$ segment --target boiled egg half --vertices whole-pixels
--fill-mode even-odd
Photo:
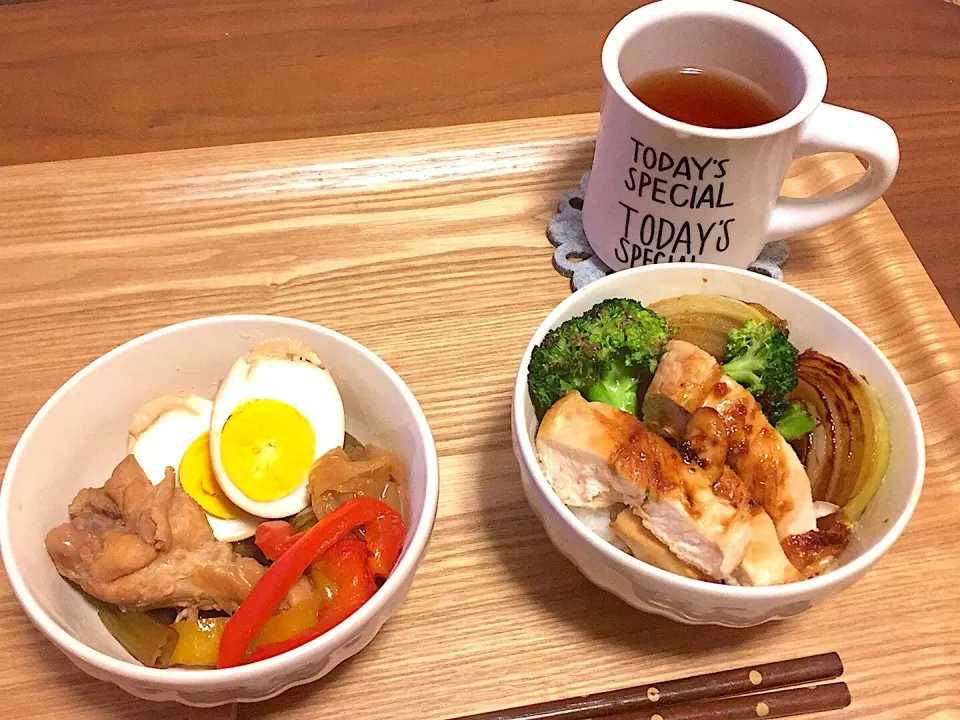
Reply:
[[[209,433],[213,404],[209,399],[185,393],[159,397],[147,403],[135,413],[129,428],[128,451],[132,453],[151,483],[157,485],[163,480],[168,466],[175,470],[178,483],[185,492],[197,502],[206,513],[215,537],[220,541],[230,542],[250,537],[255,533],[259,519],[252,517],[228,499],[217,482],[210,458]]]
[[[307,479],[310,468],[321,455],[344,443],[344,411],[340,395],[331,375],[313,351],[302,343],[287,338],[263,341],[238,359],[222,382],[214,400],[210,428],[210,448],[212,464],[219,485],[232,502],[247,512],[266,518],[288,517],[305,508],[309,502]]]

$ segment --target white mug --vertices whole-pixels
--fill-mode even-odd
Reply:
[[[692,261],[748,267],[767,242],[799,234],[857,212],[880,197],[893,180],[900,156],[895,132],[880,118],[822,103],[827,83],[824,61],[810,40],[788,22],[759,8],[732,0],[661,0],[626,15],[609,34],[602,50],[603,89],[599,130],[583,208],[583,224],[588,241],[599,259],[614,270],[661,262]],[[778,106],[793,108],[771,123],[741,129],[713,129],[680,122],[648,108],[630,92],[627,84],[645,73],[671,67],[719,68],[742,75],[770,93]],[[779,197],[779,192],[792,156],[847,150],[868,161],[867,173],[849,188],[824,196],[806,199]]]

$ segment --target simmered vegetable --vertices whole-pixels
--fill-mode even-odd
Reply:
[[[867,430],[867,437],[872,439],[872,443],[868,442],[868,448],[864,452],[864,456],[870,460],[866,467],[861,468],[852,496],[842,509],[842,514],[848,521],[853,522],[859,519],[871,499],[875,496],[883,481],[889,465],[890,449],[890,440],[887,420],[876,394],[865,380],[858,376],[858,380],[870,406],[870,418]]]
[[[306,530],[316,524],[317,518],[312,507],[308,506],[295,515],[291,517],[289,521],[296,531],[299,532]]]
[[[275,561],[295,544],[307,531],[297,533],[292,524],[283,520],[262,522],[258,527],[255,541],[257,546],[269,560]]]
[[[370,565],[370,551],[363,541],[349,537],[341,540],[324,554],[319,563],[323,572],[333,577],[339,586],[339,590],[328,605],[315,617],[312,626],[295,635],[273,643],[257,645],[250,657],[249,662],[255,662],[284,653],[320,636],[340,623],[359,609],[377,591]]]
[[[264,565],[268,564],[268,560],[256,544],[253,538],[248,538],[232,543],[233,551],[239,555],[253,559]]]
[[[665,317],[673,330],[671,337],[693,343],[723,362],[728,331],[741,328],[748,319],[760,322],[772,319],[777,325],[785,326],[784,322],[761,306],[752,305],[728,297],[716,295],[685,295],[659,301],[650,305],[650,309]]]
[[[98,608],[99,617],[107,629],[133,657],[146,666],[162,668],[170,665],[172,655],[178,643],[179,636],[174,628],[163,624],[148,613],[133,611],[123,611],[115,606],[103,604]]]
[[[310,576],[317,591],[322,592],[328,599],[332,599],[339,589],[337,582],[332,578],[317,565],[313,565],[310,570]]]
[[[401,488],[405,480],[405,471],[397,455],[373,445],[351,447],[350,452],[337,448],[329,451],[316,461],[308,476],[313,510],[316,517],[323,517],[350,499],[361,497],[378,499],[402,514]]]
[[[310,473],[310,485],[312,504],[279,525],[269,522],[258,527],[258,538],[264,538],[264,533],[280,527],[281,533],[285,532],[283,525],[289,524],[294,532],[289,534],[301,533],[316,525],[318,516],[323,517],[354,497],[368,497],[379,499],[402,515],[401,483],[405,481],[405,471],[397,455],[373,445],[364,446],[352,435],[345,433],[344,446],[333,450],[318,459]],[[237,552],[267,564],[275,558],[271,554],[264,555],[261,542],[251,538],[234,544]],[[294,542],[296,538],[278,551],[276,555]]]
[[[173,623],[172,627],[178,635],[178,640],[170,660],[170,664],[175,665],[207,667],[215,666],[221,638],[228,618],[224,617],[198,618],[194,620],[184,620]]]
[[[809,349],[799,357],[797,365],[799,384],[792,397],[803,402],[814,411],[819,421],[800,452],[810,478],[814,498],[840,505],[847,521],[856,521],[879,487],[886,472],[889,459],[889,435],[886,418],[873,391],[863,379],[854,375],[844,364]]]
[[[306,630],[313,628],[317,623],[319,614],[330,605],[338,589],[337,584],[321,568],[313,568],[310,573],[316,587],[309,597],[296,605],[269,618],[255,641],[255,646],[287,641]],[[229,617],[201,618],[174,622],[170,627],[176,632],[178,639],[167,664],[193,667],[215,667],[223,633]]]
[[[276,614],[269,618],[255,640],[255,645],[259,645],[285,641],[316,625],[319,613],[329,605],[332,599],[328,592],[329,588],[318,588],[306,599],[286,610]]]
[[[386,577],[394,566],[401,550],[405,531],[403,521],[398,513],[378,500],[363,497],[351,500],[320,520],[317,524],[301,535],[294,544],[277,558],[228,622],[224,632],[216,667],[234,667],[244,662],[248,649],[289,590],[309,567],[356,528],[363,527],[370,560],[364,564],[368,572]],[[344,583],[334,576],[340,586],[338,596],[343,593]]]
[[[349,433],[345,432],[344,435],[343,449],[347,454],[352,456],[354,452],[361,450],[365,447],[356,437]]]

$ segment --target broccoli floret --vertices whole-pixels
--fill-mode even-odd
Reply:
[[[772,424],[776,424],[792,405],[786,396],[797,386],[796,366],[797,351],[780,328],[769,321],[758,322],[748,319],[742,328],[729,331],[725,352],[725,372],[742,385],[758,400],[767,418]]]
[[[636,301],[628,299],[608,299],[596,305],[583,315],[569,320],[547,334],[541,343],[533,349],[529,367],[528,389],[537,414],[541,418],[549,407],[571,390],[580,391],[588,400],[603,402],[636,415],[637,409],[637,393],[641,377],[654,371],[669,339],[669,326],[665,319]]]
[[[789,441],[802,437],[812,431],[816,424],[816,419],[807,410],[802,403],[791,402],[786,410],[781,415],[775,426],[777,430],[783,438]]]

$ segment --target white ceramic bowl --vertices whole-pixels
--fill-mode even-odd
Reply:
[[[310,323],[280,317],[240,315],[200,319],[174,325],[137,338],[105,354],[66,382],[45,404],[26,429],[10,458],[0,493],[0,544],[4,565],[17,598],[35,625],[80,668],[94,677],[110,681],[140,698],[202,706],[267,699],[295,686],[316,680],[367,645],[404,599],[425,552],[436,516],[439,483],[436,450],[428,424],[415,398],[397,374],[373,353],[343,335]],[[42,544],[47,531],[67,519],[67,505],[81,487],[101,486],[126,453],[127,427],[133,411],[153,397],[181,390],[211,396],[235,360],[258,341],[274,337],[299,339],[314,349],[334,376],[344,402],[347,430],[365,442],[373,442],[395,450],[406,460],[410,473],[407,542],[396,568],[381,589],[360,610],[326,635],[281,656],[246,666],[222,670],[155,669],[142,666],[130,657],[100,623],[94,608],[58,575]]]
[[[563,301],[537,329],[523,357],[515,385],[512,417],[514,445],[521,469],[524,490],[529,503],[540,518],[552,542],[588,579],[635,607],[685,623],[745,627],[798,614],[855,583],[892,544],[908,522],[918,500],[924,472],[924,448],[921,425],[913,401],[897,372],[876,346],[860,330],[830,307],[789,285],[747,271],[702,264],[673,264],[649,266],[615,273],[584,288]],[[527,390],[527,372],[532,350],[550,330],[607,298],[630,297],[646,304],[685,294],[718,294],[761,303],[790,322],[790,339],[802,350],[810,346],[845,363],[866,377],[879,397],[889,422],[892,448],[888,473],[881,489],[865,511],[860,526],[840,560],[840,566],[819,577],[788,585],[764,588],[726,586],[681,577],[651,566],[617,549],[587,529],[558,498],[545,478],[535,455],[536,418]]]

